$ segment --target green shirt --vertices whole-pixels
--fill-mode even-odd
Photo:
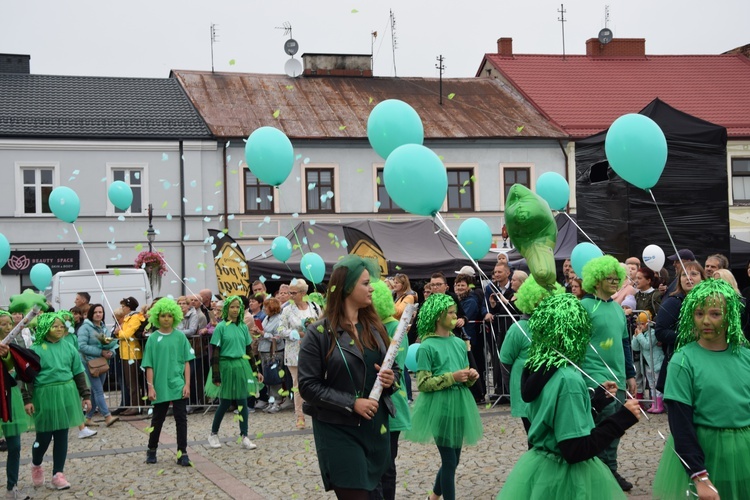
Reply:
[[[406,334],[404,336],[395,359],[402,371],[400,379],[396,381],[400,387],[392,393],[391,398],[396,410],[396,416],[390,418],[390,431],[401,431],[411,429],[411,416],[407,398],[405,376],[405,362],[407,355],[409,342]],[[390,338],[393,338],[399,322],[392,317],[385,320],[384,325]]]
[[[523,319],[512,325],[508,330],[500,351],[500,361],[504,364],[511,364],[512,368],[510,376],[511,415],[518,418],[527,416],[527,403],[523,401],[521,394],[521,377],[525,363],[528,357],[528,353],[530,342],[529,338],[531,334],[528,325],[528,320]]]
[[[77,349],[70,340],[63,338],[59,341],[54,343],[50,342],[45,339],[41,344],[32,344],[31,349],[40,356],[41,369],[34,382],[34,386],[40,386],[57,383],[67,382],[73,379],[77,375],[84,372],[84,368]]]
[[[620,304],[614,301],[604,301],[598,298],[586,297],[580,302],[589,314],[592,324],[592,335],[584,360],[581,364],[581,368],[595,380],[596,384],[588,378],[584,379],[587,385],[594,388],[599,384],[605,381],[614,380],[620,388],[625,388],[626,380],[624,347],[622,341],[628,337],[625,315]],[[592,345],[596,350],[592,349]]]
[[[447,337],[430,336],[423,339],[416,355],[417,361],[418,388],[423,392],[430,392],[447,388],[455,384],[452,373],[469,367],[466,342],[451,334]],[[469,386],[473,385],[474,381],[467,381],[464,385]]]
[[[591,405],[589,397],[589,392],[581,374],[573,366],[566,366],[557,370],[544,387],[540,396],[529,404],[527,410],[527,415],[531,422],[528,437],[529,442],[537,449],[544,450],[560,455],[558,443],[570,439],[588,436],[595,426],[591,414]]]
[[[710,351],[693,342],[685,346],[675,353],[669,363],[666,380],[664,398],[686,404],[693,408],[693,424],[707,427],[736,429],[750,426],[750,349],[742,346],[737,354],[733,354],[731,343],[725,351]]]
[[[176,329],[167,335],[157,331],[152,333],[146,345],[141,367],[153,369],[153,385],[157,398],[153,403],[159,403],[183,399],[182,392],[186,384],[185,375],[185,363],[196,358],[188,340],[182,332]]]
[[[242,358],[246,353],[246,346],[251,345],[251,340],[247,326],[242,321],[239,324],[223,321],[216,326],[210,342],[213,345],[220,347],[220,356],[223,358]]]

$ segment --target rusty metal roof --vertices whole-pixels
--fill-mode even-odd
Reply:
[[[290,77],[278,75],[173,70],[171,76],[177,79],[215,136],[222,139],[245,137],[260,126],[274,126],[281,129],[292,139],[363,139],[367,137],[366,129],[369,112],[380,102],[387,99],[400,99],[410,104],[421,115],[426,139],[536,138],[567,138],[568,134],[545,118],[517,92],[495,79],[477,78],[443,79],[443,105],[439,105],[439,80],[432,78],[412,78]]]

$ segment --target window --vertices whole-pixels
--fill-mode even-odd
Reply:
[[[245,213],[259,213],[270,214],[274,213],[273,192],[273,186],[263,183],[248,169],[243,169],[245,176]]]
[[[23,199],[23,205],[21,213],[29,215],[40,214],[50,214],[51,210],[49,206],[49,196],[55,186],[55,169],[50,167],[22,167],[20,170],[22,179]]]
[[[107,164],[109,182],[120,181],[124,182],[130,186],[133,194],[133,200],[130,206],[127,210],[122,210],[114,206],[108,202],[107,209],[108,215],[117,214],[146,214],[145,210],[147,205],[146,198],[146,186],[148,185],[146,177],[146,164],[135,165],[131,164],[124,165],[120,164]]]
[[[447,210],[451,212],[467,212],[474,211],[474,195],[473,182],[471,178],[473,174],[473,169],[461,169],[447,168],[448,181]]]
[[[750,202],[750,158],[732,158],[732,184],[733,202]]]
[[[305,171],[306,193],[307,193],[306,199],[307,201],[306,206],[307,212],[334,213],[334,168],[307,168]]]
[[[513,184],[520,184],[530,189],[531,189],[530,178],[530,168],[526,167],[503,167],[504,189],[504,202],[507,203],[508,194]]]
[[[405,213],[405,211],[394,202],[388,194],[384,183],[383,176],[384,168],[376,168],[376,173],[378,182],[376,182],[377,192],[377,199],[380,204],[377,211],[387,213]]]

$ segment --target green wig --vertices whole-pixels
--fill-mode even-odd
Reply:
[[[550,296],[565,293],[565,289],[559,284],[555,283],[552,290],[548,290],[537,283],[533,275],[529,275],[519,289],[515,294],[516,299],[514,304],[517,309],[526,314],[532,314],[540,302]]]
[[[532,336],[528,359],[526,365],[531,370],[536,371],[544,368],[564,366],[570,361],[578,365],[583,361],[591,335],[591,322],[588,314],[577,298],[572,294],[564,293],[548,297],[539,304],[530,318],[528,324]]]
[[[395,307],[392,293],[384,281],[380,280],[371,283],[372,288],[373,287],[372,300],[373,305],[379,317],[382,321],[394,315],[395,313]]]
[[[0,310],[0,317],[5,316],[7,316],[11,318],[11,322],[14,323],[12,318],[12,314],[7,311],[3,310]]]
[[[148,312],[150,325],[155,328],[159,328],[159,315],[165,313],[171,314],[174,319],[173,325],[176,326],[182,321],[184,316],[180,307],[175,301],[167,297],[163,297],[153,304]]]
[[[710,299],[720,299],[723,303],[724,321],[723,325],[726,329],[726,339],[732,346],[733,353],[737,353],[742,345],[747,345],[747,341],[743,333],[741,325],[741,318],[744,307],[741,301],[741,297],[728,282],[718,279],[708,278],[700,282],[688,293],[683,302],[680,311],[678,327],[678,334],[676,345],[678,349],[698,339],[700,335],[695,326],[694,313],[696,308],[702,306]]]
[[[37,345],[41,345],[49,332],[55,320],[59,320],[65,325],[65,319],[59,312],[50,312],[48,313],[44,313],[37,316],[37,324],[35,333],[34,344]]]
[[[583,275],[582,288],[588,293],[595,293],[596,286],[607,277],[615,273],[619,279],[618,289],[626,275],[625,271],[617,260],[613,257],[609,255],[604,256],[595,258],[589,261],[583,268]]]
[[[239,296],[234,295],[226,298],[222,307],[222,320],[228,321],[228,315],[229,307],[233,301],[238,301],[240,305],[240,308],[237,320],[237,324],[244,321],[244,304],[242,300]]]
[[[341,259],[338,263],[333,266],[334,270],[341,267],[346,267],[348,271],[344,283],[344,292],[343,297],[345,298],[351,293],[360,277],[366,269],[369,273],[372,282],[379,280],[380,274],[380,268],[378,262],[373,258],[364,258],[353,254],[349,254]]]
[[[431,295],[420,308],[417,325],[418,336],[421,339],[435,332],[436,323],[449,307],[456,305],[455,301],[447,294],[436,293]]]

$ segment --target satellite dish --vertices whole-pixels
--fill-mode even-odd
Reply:
[[[298,42],[291,38],[285,42],[284,46],[284,50],[287,55],[293,56],[298,52],[299,48]]]
[[[293,58],[291,58],[285,63],[284,70],[287,76],[294,78],[299,77],[302,73],[302,65],[300,61]]]
[[[605,45],[612,41],[613,37],[613,33],[609,28],[605,28],[599,31],[598,38],[600,44]]]

